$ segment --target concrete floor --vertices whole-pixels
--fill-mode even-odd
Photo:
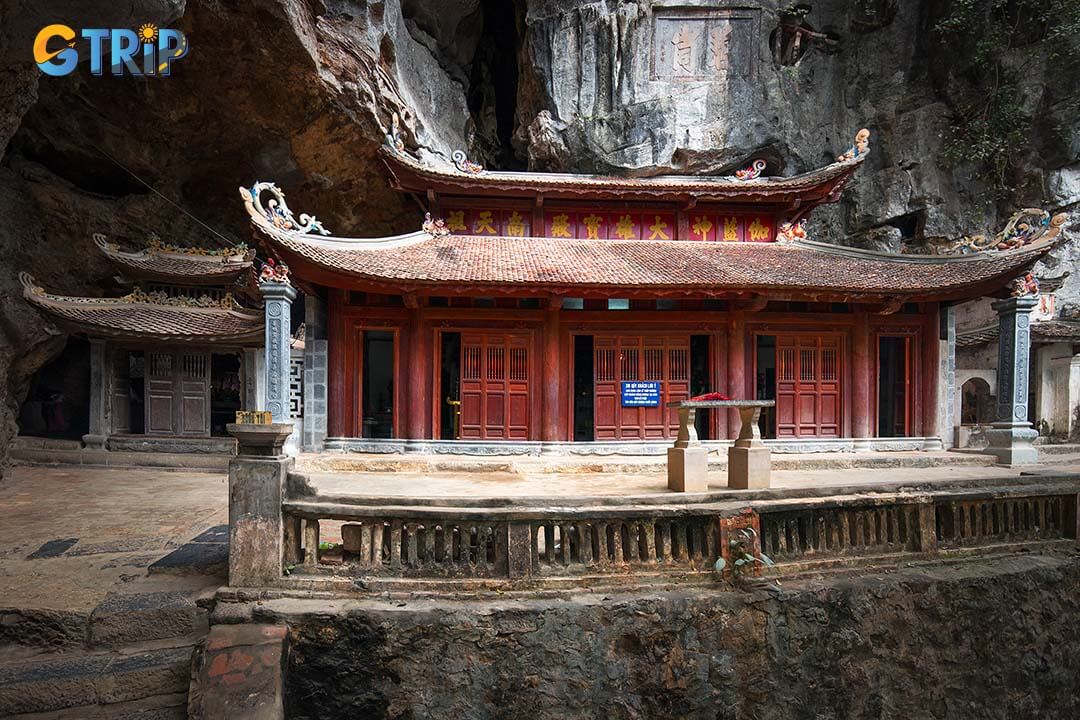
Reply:
[[[111,468],[14,466],[0,485],[0,606],[90,612],[112,591],[146,591],[191,585],[191,578],[176,574],[147,575],[149,566],[212,528],[227,523],[227,476],[223,473],[211,473],[138,468]],[[211,577],[199,582],[217,582]]]
[[[355,457],[328,458],[300,458],[298,469],[320,493],[341,496],[402,498],[418,496],[445,498],[565,498],[592,496],[668,495],[665,466],[651,461],[634,463],[616,459],[581,461],[569,464],[560,459],[557,473],[541,459],[516,459],[458,460],[462,469],[454,469],[454,461],[444,458],[405,457],[398,461],[376,456],[373,461],[381,465],[377,472],[361,471],[365,460]],[[848,486],[911,481],[927,482],[965,479],[1019,477],[1022,470],[991,466],[991,458],[953,453],[896,453],[773,455],[773,459],[795,469],[773,470],[771,487],[791,489],[826,486]],[[1044,465],[1022,469],[1026,472],[1055,470],[1080,473],[1080,455],[1046,455]],[[726,490],[726,469],[710,467],[710,493]],[[871,467],[848,467],[852,463],[862,461]],[[937,462],[937,466],[922,466],[928,459]]]

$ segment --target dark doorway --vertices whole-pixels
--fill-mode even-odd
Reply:
[[[757,335],[756,340],[756,354],[755,399],[766,400],[776,400],[776,337],[769,335]],[[760,432],[764,438],[776,438],[776,407],[762,408],[759,420]]]
[[[140,350],[126,351],[126,359],[125,368],[127,372],[126,379],[127,403],[128,412],[126,432],[140,435],[145,433],[145,353]],[[120,432],[125,431],[117,427]]]
[[[909,408],[907,387],[909,355],[909,339],[904,337],[880,337],[879,341],[878,406],[878,437],[903,437],[909,435],[908,413]]]
[[[394,429],[394,333],[389,331],[363,331],[362,386],[362,438],[392,438]]]
[[[89,431],[90,383],[90,347],[87,340],[72,336],[60,354],[41,368],[32,378],[26,399],[20,408],[18,424],[20,435],[63,439],[78,439]]]
[[[443,332],[441,336],[441,349],[440,385],[441,391],[440,414],[440,438],[444,440],[460,439],[460,411],[461,407],[460,378],[461,334],[456,332]]]
[[[228,354],[211,354],[211,436],[227,436],[226,424],[235,422],[235,413],[241,409],[241,386],[240,373],[241,361],[238,354],[232,353]]]
[[[594,437],[594,392],[593,339],[592,335],[575,335],[574,343],[574,441],[592,441]]]
[[[709,337],[705,335],[693,335],[690,339],[690,361],[691,367],[690,390],[690,396],[696,396],[712,391],[709,356]],[[700,440],[705,440],[711,439],[710,431],[711,409],[701,409],[696,412],[695,427]]]

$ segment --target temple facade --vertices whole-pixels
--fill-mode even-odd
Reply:
[[[242,308],[234,298],[251,285],[254,251],[244,247],[210,251],[166,245],[156,241],[137,251],[129,251],[99,235],[94,235],[97,248],[117,270],[129,293],[117,298],[74,297],[50,294],[25,272],[21,277],[25,299],[65,332],[90,339],[90,376],[89,431],[82,439],[88,449],[187,452],[232,452],[235,444],[224,429],[241,407],[257,405],[257,373],[263,337],[263,311]]]
[[[869,153],[869,133],[863,130],[833,164],[801,175],[770,178],[766,161],[755,161],[732,176],[616,178],[591,175],[488,171],[456,152],[452,164],[412,153],[391,133],[381,154],[392,186],[417,198],[427,216],[419,233],[367,239],[333,237],[310,215],[293,216],[279,190],[268,182],[241,189],[259,243],[291,268],[294,283],[307,294],[307,342],[322,341],[326,372],[307,368],[305,449],[503,453],[556,452],[649,452],[668,444],[678,425],[669,401],[701,396],[776,400],[776,408],[762,415],[762,433],[779,450],[940,448],[953,442],[954,303],[985,296],[1006,297],[1031,293],[1017,278],[1049,250],[1060,228],[1045,215],[987,247],[963,246],[957,255],[899,255],[820,244],[807,237],[805,222],[816,206],[835,201]],[[733,438],[739,424],[725,412],[702,413],[698,433],[709,442]],[[311,417],[321,407],[324,423]]]

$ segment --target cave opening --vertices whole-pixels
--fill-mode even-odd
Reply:
[[[468,107],[477,127],[479,139],[496,165],[503,169],[520,169],[524,165],[516,158],[512,144],[517,112],[518,78],[518,52],[519,44],[518,25],[519,3],[502,0],[482,0],[483,27],[476,49],[468,98]]]

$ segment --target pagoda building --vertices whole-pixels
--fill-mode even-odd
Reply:
[[[244,403],[244,386],[254,382],[251,361],[244,370],[243,350],[252,358],[263,339],[263,313],[241,307],[234,298],[252,283],[254,251],[244,246],[220,250],[177,247],[154,241],[141,251],[127,251],[96,233],[94,243],[132,289],[125,296],[113,298],[75,297],[50,294],[26,273],[21,274],[25,300],[64,331],[90,339],[90,404],[89,433],[82,438],[87,448],[96,449],[189,452],[232,452],[235,444],[224,429]]]
[[[869,153],[869,132],[862,130],[851,147],[827,167],[791,177],[768,177],[762,159],[731,176],[611,177],[581,174],[488,171],[456,152],[452,164],[410,154],[395,134],[380,151],[392,187],[416,197],[428,214],[419,233],[368,239],[332,237],[312,216],[293,217],[279,189],[267,182],[241,189],[259,242],[288,265],[299,288],[324,303],[328,370],[321,385],[307,385],[305,403],[326,399],[326,436],[305,439],[305,447],[358,450],[499,453],[554,452],[653,452],[676,436],[677,416],[665,403],[713,392],[735,399],[776,399],[776,408],[762,417],[763,432],[778,450],[940,448],[951,433],[951,303],[987,295],[1007,295],[1011,282],[1047,252],[1056,233],[1030,233],[1009,246],[955,256],[902,255],[840,247],[807,239],[804,222],[816,206],[835,201]],[[738,433],[738,419],[720,411],[698,415],[699,436],[724,441]]]

